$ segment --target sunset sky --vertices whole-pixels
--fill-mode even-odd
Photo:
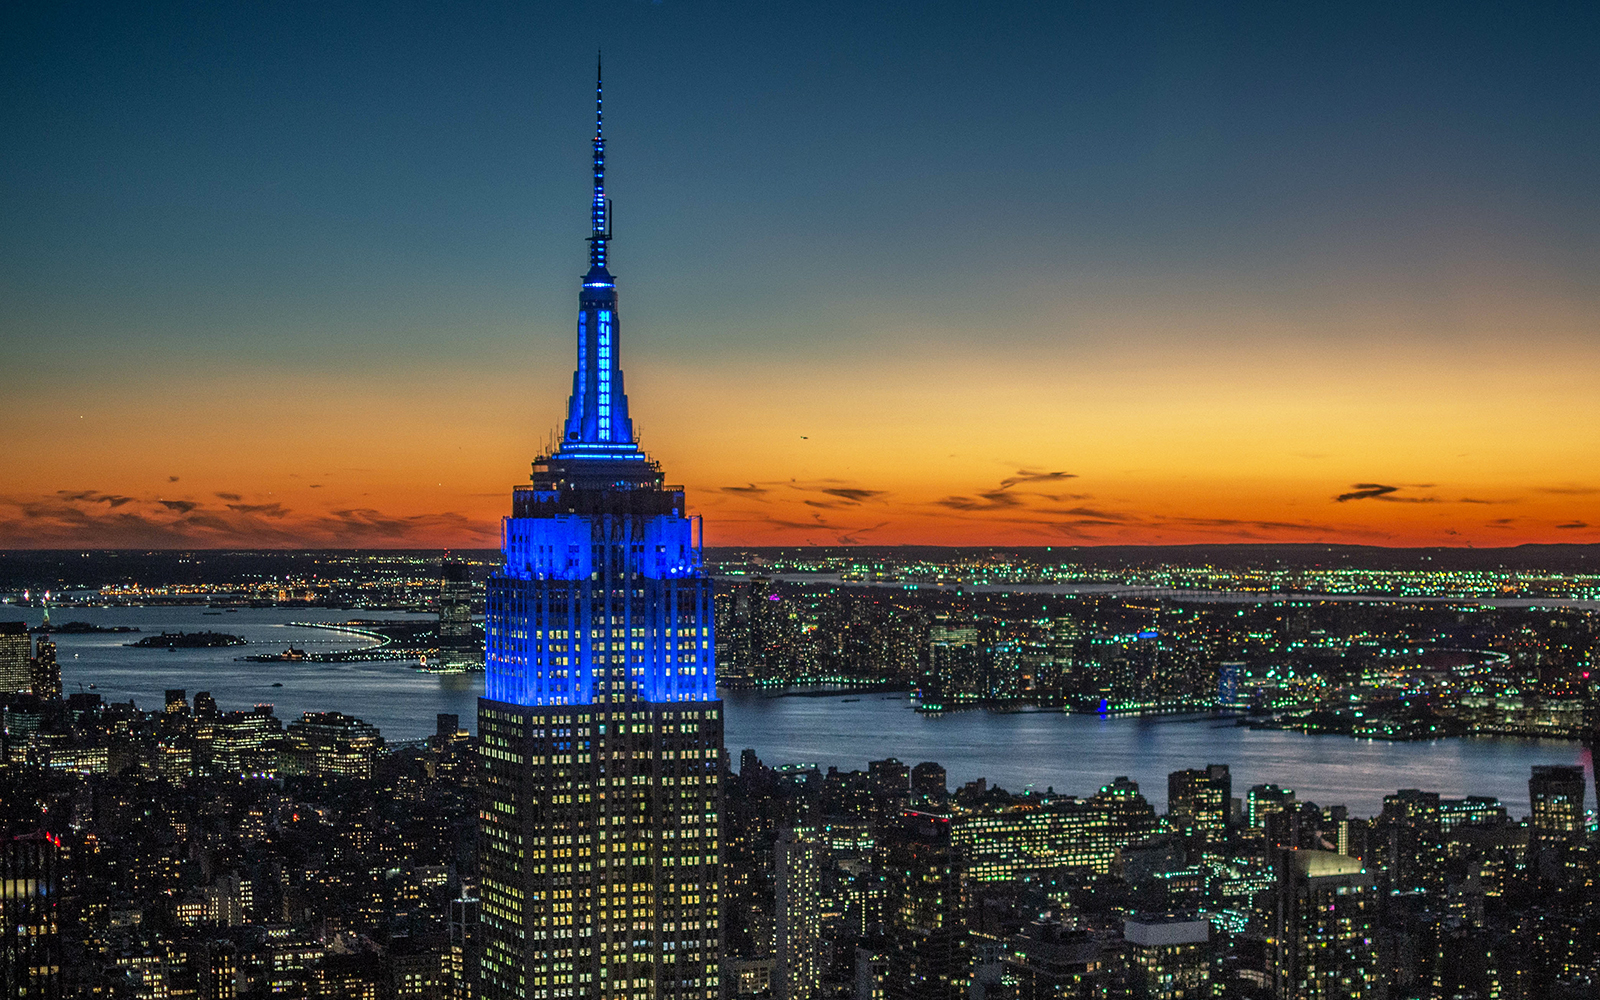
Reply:
[[[658,2],[595,4],[5,5],[0,21],[0,547],[487,546],[565,407],[585,246],[594,53],[603,44],[623,363],[641,441],[705,517],[707,544],[1040,544],[1317,541],[1396,545],[1600,542],[1600,19],[1592,4],[843,4]]]

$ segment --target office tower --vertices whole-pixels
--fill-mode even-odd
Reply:
[[[54,701],[62,698],[62,684],[60,667],[57,656],[57,647],[47,633],[40,635],[36,643],[35,654],[30,663],[30,680],[32,692],[41,698]]]
[[[1356,1000],[1369,995],[1376,968],[1374,940],[1376,898],[1373,878],[1356,858],[1319,850],[1285,850],[1278,861],[1273,915],[1271,973],[1277,997],[1285,1000]]]
[[[29,691],[31,686],[30,667],[30,640],[27,623],[15,621],[11,622],[0,622],[0,693],[17,693]]]
[[[197,719],[218,716],[220,712],[214,699],[209,691],[198,691],[195,696],[193,704],[193,714]]]
[[[1280,811],[1287,805],[1295,801],[1294,790],[1282,788],[1275,784],[1268,783],[1252,786],[1247,795],[1246,822],[1252,832],[1261,833],[1265,830],[1266,817],[1272,813]]]
[[[0,988],[0,996],[22,999],[59,997],[61,961],[57,922],[58,864],[61,845],[58,835],[41,832],[7,839],[0,847]]]
[[[911,785],[913,797],[921,804],[942,805],[948,796],[946,770],[936,762],[926,761],[913,766],[911,773]]]
[[[199,721],[196,726],[195,739],[201,750],[203,769],[205,774],[250,777],[275,777],[278,770],[280,745],[283,735],[283,726],[270,704],[258,704],[248,711],[232,711],[208,717]],[[302,771],[298,773],[321,773],[310,771]]]
[[[1189,769],[1170,773],[1168,781],[1168,812],[1180,826],[1190,826],[1209,845],[1227,840],[1229,814],[1231,807],[1231,775],[1227,765],[1208,764],[1205,769]]]
[[[910,769],[902,762],[893,757],[868,763],[868,772],[875,808],[887,814],[892,814],[904,806],[910,790]]]
[[[821,928],[821,880],[824,845],[790,828],[782,830],[775,844],[774,859],[776,946],[776,959],[773,976],[773,995],[776,1000],[811,1000],[818,995],[821,982],[822,937]]]
[[[1390,890],[1439,892],[1444,889],[1446,860],[1441,828],[1441,799],[1437,793],[1414,789],[1403,789],[1385,797],[1382,812],[1374,824],[1384,875]]]
[[[876,843],[876,864],[885,884],[884,923],[890,940],[886,995],[891,1000],[956,1000],[966,995],[968,954],[964,914],[962,850],[952,842],[951,816],[907,810],[897,819],[884,822]]]
[[[479,946],[480,900],[464,893],[462,897],[450,901],[448,926],[450,963],[452,975],[452,988],[448,995],[449,1000],[475,1000],[479,995],[477,987]]]
[[[1579,766],[1557,765],[1534,765],[1529,782],[1532,836],[1539,846],[1554,846],[1565,843],[1574,844],[1583,841],[1585,829],[1585,785],[1583,768]]]
[[[1127,951],[1126,959],[1132,995],[1143,1000],[1193,1000],[1211,996],[1210,924],[1207,919],[1175,914],[1143,915],[1127,917],[1123,935]]]
[[[283,767],[286,772],[323,777],[344,777],[366,780],[372,778],[374,763],[384,747],[379,730],[365,721],[336,712],[304,712],[301,719],[288,725]]]
[[[1156,817],[1153,809],[1140,791],[1138,783],[1125,776],[1118,776],[1102,788],[1088,801],[1105,816],[1107,836],[1119,846],[1142,839],[1150,834],[1156,826]]]
[[[486,696],[480,700],[480,993],[484,998],[662,1000],[719,996],[722,707],[714,690],[712,585],[703,568],[697,520],[687,517],[682,488],[667,486],[660,468],[636,443],[623,384],[615,280],[607,268],[609,206],[604,191],[604,147],[598,80],[589,266],[580,288],[576,367],[567,418],[554,451],[535,460],[531,485],[515,488],[503,531],[504,567],[488,581],[486,597]]]
[[[185,689],[165,689],[164,711],[168,714],[188,715],[189,709]]]
[[[472,615],[475,590],[465,563],[458,559],[446,557],[441,568],[441,587],[439,596],[438,657],[428,665],[434,672],[459,673],[483,669],[483,652]]]

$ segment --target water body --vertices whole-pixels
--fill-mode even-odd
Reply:
[[[1030,787],[1087,795],[1118,774],[1133,777],[1158,810],[1165,807],[1166,774],[1175,769],[1229,763],[1237,794],[1262,781],[1294,787],[1299,797],[1322,805],[1345,804],[1357,815],[1375,814],[1384,795],[1406,786],[1452,795],[1496,795],[1518,816],[1527,813],[1527,779],[1534,764],[1581,764],[1593,774],[1588,752],[1573,742],[1486,738],[1397,743],[1246,729],[1215,720],[1111,719],[1055,713],[998,714],[976,711],[929,717],[912,712],[904,695],[861,694],[820,697],[779,697],[757,692],[727,692],[726,745],[734,756],[749,746],[769,764],[807,763],[851,769],[891,755],[911,764],[930,759],[944,765],[953,786],[981,777],[1015,791]],[[431,735],[437,712],[455,713],[471,729],[483,676],[423,674],[402,663],[244,663],[233,657],[298,647],[313,650],[353,648],[371,643],[357,636],[290,626],[289,621],[341,621],[356,618],[408,617],[394,612],[258,609],[208,615],[205,608],[61,608],[54,619],[140,627],[144,633],[210,630],[242,635],[250,645],[210,649],[133,649],[122,645],[141,636],[125,634],[57,635],[64,687],[69,692],[91,685],[107,701],[134,701],[141,709],[159,709],[167,687],[210,691],[224,711],[268,701],[286,721],[308,710],[340,710],[375,724],[391,740]],[[40,621],[39,610],[0,606],[0,619]]]

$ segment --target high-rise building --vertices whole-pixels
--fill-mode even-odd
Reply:
[[[1253,785],[1247,794],[1246,823],[1253,833],[1260,833],[1265,830],[1266,818],[1273,813],[1281,811],[1289,804],[1295,802],[1295,793],[1293,789],[1287,789],[1271,783]]]
[[[1225,764],[1210,764],[1204,769],[1188,769],[1169,773],[1168,783],[1168,813],[1183,825],[1190,827],[1208,844],[1221,842],[1227,840],[1232,788],[1229,767]]]
[[[302,718],[287,726],[283,763],[285,772],[325,777],[344,777],[365,780],[372,778],[374,763],[384,747],[379,729],[364,721],[338,712],[304,712]]]
[[[822,861],[827,848],[821,843],[789,827],[780,832],[774,851],[775,924],[776,959],[772,983],[774,1000],[811,1000],[819,995],[822,969],[821,890]]]
[[[483,647],[472,614],[475,595],[475,588],[465,562],[456,558],[446,557],[442,564],[439,603],[438,645],[436,659],[428,664],[434,672],[461,673],[483,669]]]
[[[504,566],[488,582],[486,596],[486,696],[480,700],[480,995],[486,998],[652,1000],[720,995],[720,785],[723,719],[715,688],[712,585],[704,570],[697,520],[686,515],[683,489],[671,486],[635,440],[620,363],[616,284],[607,267],[609,205],[604,188],[605,150],[598,79],[589,268],[580,289],[576,368],[567,417],[555,449],[534,461],[531,485],[515,488],[503,531]]]
[[[1376,977],[1375,921],[1376,897],[1373,878],[1356,858],[1321,850],[1289,850],[1282,853],[1278,865],[1272,933],[1271,973],[1277,996],[1283,1000],[1307,998],[1354,1000],[1371,995],[1371,983]]]
[[[60,700],[62,696],[62,686],[60,666],[58,661],[56,644],[51,640],[49,634],[40,634],[36,644],[35,654],[30,663],[30,679],[32,692],[39,697],[48,700]]]
[[[1239,704],[1239,683],[1245,667],[1244,662],[1230,661],[1219,663],[1218,668],[1217,703],[1225,707],[1231,707]]]
[[[1144,1000],[1195,1000],[1212,995],[1210,968],[1210,922],[1202,916],[1171,914],[1142,914],[1126,918],[1123,935],[1127,951],[1127,965],[1133,995]]]
[[[0,693],[16,693],[29,691],[31,686],[30,667],[30,640],[27,624],[19,621],[0,622]]]
[[[61,845],[58,835],[41,832],[10,838],[0,845],[0,987],[7,998],[50,998],[60,996],[61,955],[58,934],[57,896],[59,891],[58,868]]]
[[[965,918],[962,851],[952,840],[951,816],[907,810],[895,821],[884,822],[876,843],[876,864],[885,883],[884,924],[891,942],[885,988],[889,1000],[956,1000],[967,995],[969,954]]]
[[[1585,784],[1583,767],[1574,765],[1534,765],[1529,783],[1532,835],[1541,846],[1552,846],[1563,843],[1575,843],[1582,840],[1585,827]]]
[[[942,805],[948,794],[946,770],[940,764],[930,761],[924,761],[914,766],[911,771],[911,785],[913,797],[919,804]]]

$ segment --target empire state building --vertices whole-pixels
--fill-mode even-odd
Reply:
[[[488,583],[486,610],[486,696],[478,703],[481,753],[479,844],[482,904],[480,990],[485,998],[601,998],[615,1000],[718,997],[720,941],[719,854],[723,717],[715,689],[712,586],[704,571],[698,519],[686,516],[684,495],[635,442],[623,381],[616,283],[608,268],[609,223],[600,83],[597,77],[589,267],[579,294],[576,369],[560,444],[533,463],[530,485],[515,487],[503,531],[504,568]]]

